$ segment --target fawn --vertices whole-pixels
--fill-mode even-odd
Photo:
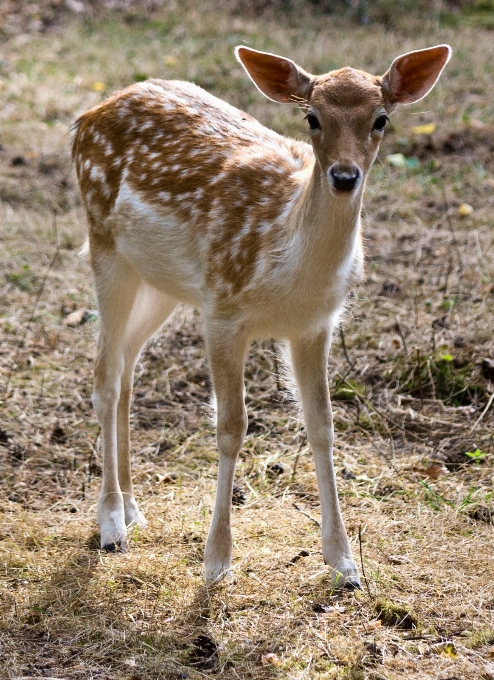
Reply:
[[[318,76],[310,75],[289,59],[239,46],[235,54],[258,89],[272,101],[295,104],[305,111],[311,145],[285,138],[266,128],[250,116],[188,82],[153,80],[134,84],[78,118],[74,125],[73,155],[89,225],[89,247],[100,320],[93,401],[102,432],[103,474],[98,510],[102,550],[125,550],[127,526],[146,524],[134,497],[130,467],[129,416],[134,368],[143,344],[162,326],[180,301],[202,308],[217,411],[218,480],[215,506],[205,550],[205,576],[210,583],[231,572],[231,502],[236,460],[247,430],[243,374],[245,355],[253,338],[272,337],[288,341],[292,366],[300,395],[308,438],[314,454],[322,514],[322,553],[336,587],[359,588],[359,576],[341,515],[332,460],[333,425],[326,369],[332,334],[350,286],[362,267],[360,214],[366,177],[379,149],[388,116],[397,104],[417,102],[432,89],[451,55],[450,46],[440,45],[399,56],[382,77],[348,67]]]

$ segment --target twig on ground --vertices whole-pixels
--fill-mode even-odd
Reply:
[[[345,382],[348,377],[352,372],[355,369],[352,365],[346,372],[343,377],[341,377],[339,381],[333,389],[333,392],[337,392],[342,383]]]
[[[362,573],[368,594],[371,599],[372,596],[366,575],[365,571],[363,558],[362,539],[362,526],[360,523],[358,532],[359,542],[359,548]]]
[[[339,330],[339,331],[342,347],[344,354],[345,357],[352,371],[354,367],[354,363],[350,360],[347,349],[344,334],[343,329],[340,325]]]
[[[485,415],[489,409],[494,399],[494,392],[493,392],[490,397],[486,406],[479,417],[470,430],[469,433],[470,434],[474,431]]]
[[[278,392],[282,392],[282,388],[280,380],[280,375],[278,357],[275,343],[272,338],[270,345],[271,345],[271,349],[273,356],[273,363],[275,375],[276,385]]]
[[[407,357],[409,354],[408,349],[404,334],[398,319],[398,317],[396,317],[396,329],[402,341],[404,350]]]
[[[452,222],[451,217],[451,209],[446,195],[446,191],[444,185],[442,185],[442,191],[446,208],[446,219],[453,238],[453,244],[457,251],[458,259],[459,277],[460,282],[463,275],[463,265],[462,260],[461,253]]]
[[[13,374],[19,358],[20,352],[23,347],[28,333],[31,327],[33,321],[49,275],[60,252],[60,245],[57,244],[55,252],[48,266],[47,270],[39,288],[36,296],[32,312],[27,325],[21,338],[17,346],[16,351],[9,370],[2,397],[5,402],[8,398],[8,392]]]
[[[292,506],[299,512],[309,519],[313,522],[321,529],[321,523],[316,519],[310,515],[300,508],[297,504],[292,502]]]

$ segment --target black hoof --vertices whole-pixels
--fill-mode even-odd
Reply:
[[[105,552],[112,553],[125,553],[126,551],[124,547],[122,546],[120,542],[111,542],[113,543],[108,543],[103,546],[101,550]]]
[[[346,581],[344,587],[345,589],[351,591],[358,590],[362,591],[362,587],[358,581],[350,580],[351,581]]]

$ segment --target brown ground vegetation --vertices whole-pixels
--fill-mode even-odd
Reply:
[[[77,679],[226,678],[451,679],[494,678],[494,636],[492,443],[494,376],[493,322],[494,56],[492,34],[481,29],[455,30],[432,26],[418,38],[382,32],[379,27],[336,27],[327,19],[287,26],[218,15],[215,23],[191,9],[187,16],[168,11],[148,23],[73,19],[40,34],[19,32],[3,42],[1,62],[0,243],[0,677],[37,676]],[[342,333],[336,335],[329,366],[336,424],[336,465],[344,517],[366,577],[363,593],[335,595],[321,559],[317,488],[310,451],[272,341],[254,344],[245,369],[250,427],[238,468],[234,516],[235,580],[208,591],[202,582],[202,553],[214,498],[216,455],[208,402],[211,391],[198,313],[181,307],[168,327],[146,347],[137,370],[132,421],[136,487],[151,528],[132,535],[132,548],[124,557],[99,553],[94,513],[100,473],[99,430],[90,404],[96,325],[87,261],[77,255],[86,232],[69,160],[68,127],[74,118],[114,89],[142,76],[190,77],[279,130],[300,134],[300,112],[277,108],[256,97],[237,70],[230,43],[244,42],[292,57],[308,69],[321,70],[349,63],[381,73],[397,53],[439,42],[451,42],[456,52],[439,88],[427,101],[395,115],[367,190],[365,223],[366,273],[349,302]],[[425,134],[411,128],[434,123]]]

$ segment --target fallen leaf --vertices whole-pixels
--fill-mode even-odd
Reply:
[[[437,126],[433,123],[427,123],[429,124],[425,124],[418,126],[416,126],[412,127],[412,131],[416,134],[423,135],[427,135],[431,134],[435,131],[436,127]]]
[[[465,217],[471,215],[474,211],[473,207],[467,203],[463,203],[459,206],[458,210],[459,214],[461,217]]]
[[[405,168],[414,169],[418,168],[420,164],[418,159],[414,157],[407,157],[400,153],[393,153],[395,154],[390,154],[384,158],[389,164],[395,167],[401,168]]]
[[[63,324],[68,327],[73,328],[84,324],[88,320],[90,316],[90,312],[85,309],[80,309],[71,313],[63,320]]]
[[[264,665],[272,665],[279,666],[281,665],[281,661],[277,655],[273,653],[269,653],[262,655],[261,660]]]
[[[393,153],[395,154],[390,154],[386,156],[385,160],[391,165],[395,167],[402,168],[407,167],[407,160],[405,156],[401,153]]]
[[[439,650],[441,658],[442,657],[455,659],[459,657],[455,646],[453,642],[447,642],[441,645]]]
[[[332,399],[338,401],[349,401],[355,399],[356,395],[357,397],[356,391],[350,388],[341,387],[332,395]]]
[[[420,163],[418,159],[414,157],[410,157],[412,158],[407,158],[406,161],[407,168],[414,169],[418,168],[420,165]]]
[[[442,477],[448,474],[448,469],[443,465],[439,463],[433,463],[427,468],[419,473],[422,477],[427,477],[432,480],[437,480]]]
[[[382,627],[382,621],[379,619],[372,619],[374,620],[366,621],[363,627],[365,631],[372,630],[381,629]]]

